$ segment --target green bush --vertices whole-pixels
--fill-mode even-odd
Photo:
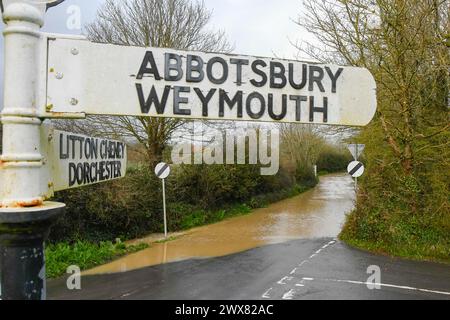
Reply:
[[[325,172],[330,173],[342,171],[346,170],[348,164],[352,159],[351,154],[346,150],[336,148],[336,147],[329,146],[324,148],[324,149],[319,155],[317,163],[317,168],[318,172]]]
[[[51,230],[50,242],[64,241],[73,243],[79,240],[92,242],[111,241],[118,237],[125,240],[140,237],[150,233],[163,231],[163,217],[161,181],[155,177],[153,172],[144,166],[133,166],[125,178],[102,184],[93,185],[57,193],[55,200],[66,203],[66,213]],[[292,190],[295,186],[295,179],[281,168],[278,174],[273,176],[260,176],[259,166],[247,165],[182,165],[172,167],[172,173],[166,181],[168,224],[169,229],[174,231],[217,221],[229,214],[220,215],[219,211],[240,204],[247,203],[254,208],[259,201],[258,197],[274,194]],[[303,187],[312,186],[306,183]]]

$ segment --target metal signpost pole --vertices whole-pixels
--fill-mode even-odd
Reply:
[[[162,183],[163,199],[163,205],[164,223],[164,230],[165,238],[167,238],[167,223],[166,206],[165,189],[165,179],[162,179]]]
[[[0,159],[0,244],[1,296],[2,300],[17,299],[45,299],[45,276],[44,241],[55,218],[63,212],[64,204],[59,203],[45,202],[40,187],[44,159],[41,152],[40,133],[42,121],[38,116],[37,99],[39,87],[38,78],[38,69],[41,41],[40,29],[43,25],[46,6],[40,2],[4,0],[2,16],[6,25],[4,31],[4,100],[1,120],[3,127],[3,153]]]
[[[358,143],[356,143],[355,146],[356,159],[354,160],[358,160],[359,153],[358,152]],[[357,194],[357,177],[355,177],[355,194]],[[357,200],[357,197],[356,198]]]
[[[167,238],[167,219],[166,206],[165,185],[165,179],[169,176],[170,172],[170,166],[167,164],[163,162],[156,164],[155,170],[155,174],[158,178],[162,180],[163,205],[164,233],[165,238]]]

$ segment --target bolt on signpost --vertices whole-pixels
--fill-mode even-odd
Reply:
[[[162,185],[163,201],[163,205],[164,225],[164,233],[166,239],[167,237],[167,220],[166,207],[165,186],[165,179],[169,176],[170,172],[170,166],[164,162],[160,162],[155,168],[155,175],[162,180]]]
[[[254,121],[300,123],[332,125],[366,126],[376,113],[376,82],[367,69],[361,68],[237,55],[184,51],[176,49],[128,47],[109,44],[93,43],[81,36],[47,34],[41,31],[47,9],[62,2],[61,0],[0,0],[4,28],[4,97],[1,121],[3,128],[3,153],[0,158],[0,279],[2,299],[45,299],[45,269],[43,245],[53,221],[63,213],[65,204],[47,201],[57,191],[122,178],[126,171],[126,146],[123,142],[85,136],[54,130],[44,119],[83,119],[88,115],[137,116],[213,120]],[[167,164],[162,164],[156,174],[162,179],[166,237],[165,179],[171,171]]]

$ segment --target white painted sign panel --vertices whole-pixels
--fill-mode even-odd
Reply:
[[[169,176],[170,172],[170,167],[167,163],[161,162],[162,163],[158,163],[155,168],[155,174],[158,178],[163,179],[167,178]]]
[[[356,178],[360,177],[364,172],[365,169],[363,164],[361,162],[357,161],[354,161],[350,162],[347,168],[348,173],[353,177]]]
[[[127,155],[127,151],[125,143],[119,141],[93,137],[51,129],[50,127],[44,126],[42,134],[40,138],[47,141],[42,141],[44,160],[44,168],[45,176],[43,180],[43,186],[44,194],[52,196],[53,192],[112,180],[124,177],[126,173]]]
[[[47,102],[43,114],[48,117],[82,116],[88,114],[125,115],[204,119],[283,122],[362,126],[370,122],[376,112],[376,84],[368,69],[236,55],[182,51],[170,49],[131,47],[93,43],[86,40],[62,38],[48,38]]]
[[[346,147],[348,147],[348,149],[351,153],[355,161],[358,160],[359,156],[361,155],[365,148],[365,144],[350,144]]]

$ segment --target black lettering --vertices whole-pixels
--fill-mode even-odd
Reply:
[[[173,113],[176,115],[191,115],[191,110],[187,109],[182,109],[180,108],[180,104],[187,104],[188,102],[188,98],[186,97],[182,97],[181,98],[180,93],[189,93],[190,91],[190,87],[175,86],[174,88],[173,101]]]
[[[92,148],[92,154],[94,159],[98,159],[98,139],[93,139]]]
[[[100,144],[100,155],[101,159],[103,159],[107,158],[107,142],[106,140],[102,140]]]
[[[307,79],[307,66],[306,64],[302,64],[302,74],[301,81],[299,84],[295,83],[294,78],[294,65],[293,63],[289,63],[289,82],[291,86],[292,87],[298,90],[302,89],[305,87]]]
[[[204,73],[203,69],[204,63],[201,57],[194,55],[187,55],[187,68],[186,81],[189,82],[201,82],[204,78]],[[193,71],[199,74],[196,76],[193,75]],[[193,64],[193,62],[196,62],[196,65]]]
[[[92,138],[88,138],[85,140],[84,147],[84,154],[87,160],[88,158],[88,161],[91,157],[92,152],[91,151],[92,149],[91,144],[93,139]]]
[[[340,76],[342,73],[344,69],[343,68],[339,68],[336,72],[336,74],[333,74],[333,73],[329,67],[325,67],[325,69],[327,72],[332,82],[332,93],[336,93],[337,91],[336,86],[337,88],[337,81]]]
[[[105,179],[105,161],[101,161],[99,164],[99,174],[98,172],[99,177],[99,181],[104,181]]]
[[[274,120],[281,120],[286,116],[287,110],[287,95],[283,94],[282,97],[282,110],[280,114],[275,114],[273,108],[274,110],[273,101],[273,96],[274,95],[270,94],[268,96],[268,113],[270,117]]]
[[[181,56],[176,54],[170,53],[166,53],[165,56],[165,77],[164,77],[166,81],[177,81],[181,80],[183,76],[182,63]],[[176,71],[176,75],[172,75],[172,71]],[[176,61],[173,64],[172,61]]]
[[[208,61],[207,68],[207,75],[209,80],[214,84],[222,84],[227,80],[228,76],[228,67],[227,63],[223,58],[219,57],[214,57]],[[222,76],[219,78],[215,78],[212,71],[213,67],[215,63],[218,63],[222,65],[223,73],[222,71]]]
[[[83,157],[83,143],[85,139],[84,137],[78,137],[78,140],[80,144],[80,159],[84,158]]]
[[[267,82],[267,76],[264,71],[257,68],[259,66],[265,67],[268,65],[262,60],[254,60],[251,66],[253,72],[261,77],[261,81],[257,81],[254,79],[250,80],[250,82],[253,86],[258,87],[263,87]]]
[[[308,98],[306,96],[296,95],[290,95],[290,99],[291,101],[295,101],[296,107],[296,121],[301,121],[301,104],[302,102],[306,102]]]
[[[98,181],[98,175],[97,177],[98,171],[98,163],[96,162],[94,163],[92,163],[90,167],[90,178],[92,183],[94,183]],[[96,170],[93,170],[94,169]]]
[[[147,51],[145,55],[142,63],[137,76],[136,75],[136,79],[142,79],[145,74],[153,74],[156,81],[157,80],[161,80],[161,78],[159,74],[153,54],[151,51]],[[148,67],[149,62],[151,66],[151,68],[148,68]]]
[[[60,137],[60,159],[68,159],[69,157],[69,139],[70,138],[66,137],[66,153],[63,153],[63,138],[64,136],[61,132]]]
[[[324,77],[324,72],[322,68],[318,66],[310,66],[309,71],[309,91],[313,92],[314,88],[314,83],[316,83],[319,88],[320,92],[325,92],[325,90],[323,86],[322,81]]]
[[[314,114],[315,112],[319,112],[323,113],[323,122],[326,123],[327,123],[328,117],[328,113],[327,115],[328,109],[328,99],[327,97],[323,97],[323,107],[315,107],[314,102],[314,96],[310,96],[310,111],[309,115],[310,119],[309,118],[310,122],[314,122]]]
[[[159,99],[154,86],[153,86],[146,101],[143,94],[142,84],[136,84],[136,87],[138,95],[140,105],[142,113],[149,113],[151,107],[154,103],[158,115],[159,114],[163,114],[165,109],[168,97],[171,87],[169,86],[165,86],[163,95],[161,101]]]
[[[84,178],[83,180],[85,180],[82,182],[86,183],[90,183],[91,182],[90,179],[90,168],[89,163],[85,162],[84,165],[84,170],[83,174]]]
[[[74,163],[69,163],[69,187],[71,187],[75,184],[76,180],[76,167]]]
[[[208,117],[208,105],[211,99],[215,93],[216,91],[216,89],[211,89],[205,97],[202,92],[199,88],[194,88],[194,90],[199,98],[202,104],[202,115],[206,117],[207,115]]]
[[[230,99],[226,91],[220,89],[219,94],[219,117],[224,117],[224,104],[226,103],[229,107],[231,110],[236,103],[237,105],[237,116],[238,118],[242,118],[243,112],[242,101],[243,95],[242,91],[238,91],[232,99]]]
[[[76,168],[76,181],[78,185],[82,185],[84,180],[83,177],[84,173],[83,164],[79,163]]]
[[[248,115],[253,119],[260,119],[263,115],[265,111],[265,102],[264,98],[260,93],[256,92],[252,92],[252,93],[248,95],[246,102],[246,110]],[[255,113],[252,110],[252,100],[253,100],[256,99],[260,101],[260,108],[259,112]]]
[[[122,176],[121,169],[121,162],[118,161],[117,164],[117,176],[115,177],[120,177]]]
[[[283,88],[286,86],[287,80],[285,74],[285,67],[282,63],[278,62],[275,62],[271,61],[270,64],[270,87],[273,88]],[[276,81],[277,79],[282,81],[277,83]]]
[[[68,137],[68,142],[69,140],[71,141],[72,151],[72,157],[70,158],[74,159],[75,157],[75,146],[76,136],[70,135]]]
[[[236,84],[239,86],[243,85],[242,84],[242,66],[244,65],[248,65],[250,60],[242,59],[231,58],[230,60],[230,64],[235,64],[236,66],[237,71],[236,76]]]

